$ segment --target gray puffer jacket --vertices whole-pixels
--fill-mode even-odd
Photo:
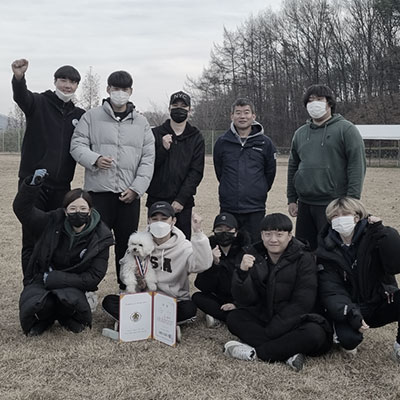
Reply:
[[[108,101],[104,101],[102,105],[88,111],[83,115],[76,128],[72,137],[70,151],[73,158],[85,168],[85,190],[96,192],[107,192],[120,193],[129,188],[141,196],[145,193],[150,183],[153,174],[155,154],[154,137],[145,117],[136,112],[132,103],[128,103],[130,111],[124,119],[120,120],[115,116],[111,106]],[[112,157],[113,161],[111,168],[107,169],[98,169],[95,164],[100,155]]]

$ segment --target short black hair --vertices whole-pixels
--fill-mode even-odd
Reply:
[[[59,68],[58,68],[54,74],[54,79],[68,79],[73,82],[79,83],[81,79],[81,77],[78,71],[73,67],[69,65],[65,65]]]
[[[116,71],[112,73],[111,73],[107,80],[108,86],[112,86],[118,88],[131,88],[133,84],[133,80],[131,75],[128,72],[124,71]]]
[[[250,100],[246,98],[239,98],[232,104],[231,109],[231,113],[233,114],[237,106],[241,107],[248,106],[246,105],[250,106],[252,113],[255,114],[255,108],[254,103]]]
[[[292,222],[288,216],[284,214],[280,213],[273,213],[265,216],[262,220],[260,224],[260,231],[282,231],[291,232],[293,228]]]
[[[328,105],[332,108],[331,109],[332,113],[334,113],[336,109],[336,100],[335,96],[333,92],[328,86],[320,84],[314,84],[307,88],[307,89],[303,96],[303,101],[304,107],[307,107],[308,102],[311,95],[314,95],[318,97],[325,97],[327,100]]]
[[[69,206],[68,205],[74,201],[79,198],[83,198],[88,204],[90,209],[91,208],[93,207],[93,203],[92,198],[88,192],[80,188],[76,188],[66,193],[66,194],[63,199],[62,207],[65,209]]]

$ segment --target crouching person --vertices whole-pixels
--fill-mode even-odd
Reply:
[[[98,285],[107,272],[109,248],[113,243],[113,237],[107,226],[101,221],[98,212],[92,208],[92,202],[89,194],[81,189],[74,189],[65,195],[62,208],[47,212],[40,210],[34,206],[36,198],[41,192],[41,186],[46,174],[46,170],[36,170],[34,176],[26,179],[21,186],[13,204],[14,211],[23,226],[37,238],[23,281],[24,287],[20,299],[20,321],[24,333],[30,336],[37,336],[52,326],[56,319],[66,329],[76,333],[80,332],[87,326],[91,326],[92,314],[86,293],[96,291]]]
[[[250,236],[246,231],[238,230],[238,224],[236,219],[232,214],[226,213],[222,213],[217,215],[214,221],[213,230],[214,235],[209,237],[210,244],[213,252],[213,263],[212,267],[197,275],[194,284],[200,291],[193,294],[192,297],[198,308],[202,310],[206,315],[206,324],[208,328],[217,328],[221,323],[221,321],[225,322],[229,312],[236,308],[231,291],[231,282],[236,263],[241,260],[244,253],[242,249],[250,244]]]
[[[317,251],[317,260],[320,265],[319,280],[319,287],[321,300],[334,324],[335,332],[335,341],[345,350],[351,354],[355,355],[358,345],[362,342],[364,333],[370,328],[376,328],[393,322],[397,322],[397,332],[396,339],[393,345],[392,356],[396,362],[400,364],[400,293],[394,275],[400,272],[400,235],[395,229],[383,225],[379,217],[369,216],[363,204],[358,200],[346,197],[334,200],[327,206],[326,213],[329,224],[321,231]]]
[[[212,264],[213,257],[208,238],[201,230],[201,218],[194,213],[192,217],[192,226],[193,234],[190,242],[181,231],[175,227],[176,218],[174,210],[170,204],[163,201],[153,203],[148,212],[148,227],[156,247],[151,254],[151,262],[156,274],[158,291],[177,299],[177,320],[179,324],[192,320],[196,317],[197,308],[189,293],[189,274],[201,272],[209,268]],[[103,309],[117,321],[119,317],[119,295],[107,295],[103,301]],[[176,337],[180,340],[180,329]]]
[[[261,235],[262,241],[246,248],[240,267],[234,273],[232,284],[233,297],[241,306],[231,312],[227,318],[227,325],[231,333],[237,336],[243,343],[232,341],[226,343],[223,350],[226,355],[236,358],[251,361],[257,358],[270,362],[283,361],[296,371],[300,371],[303,367],[305,355],[316,356],[329,350],[332,340],[332,332],[328,323],[322,316],[312,313],[317,294],[317,270],[313,256],[300,241],[292,237],[292,222],[287,216],[278,213],[266,216],[261,222]]]

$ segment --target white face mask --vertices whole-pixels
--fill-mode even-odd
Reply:
[[[350,215],[346,216],[343,216],[334,218],[331,222],[332,226],[333,231],[334,230],[345,237],[349,237],[353,232],[356,224],[355,221],[354,216]]]
[[[152,235],[156,238],[160,239],[166,236],[170,233],[172,228],[171,225],[165,222],[161,221],[156,221],[158,222],[154,222],[149,225],[149,230]]]
[[[59,99],[66,103],[71,100],[74,95],[74,93],[65,93],[60,90],[57,87],[55,90],[55,93]]]
[[[307,110],[311,118],[315,119],[319,119],[323,117],[327,112],[327,103],[324,101],[315,101],[317,100],[307,103]]]
[[[128,103],[130,96],[131,95],[127,92],[120,90],[116,90],[118,91],[111,91],[110,94],[110,99],[112,104],[117,107],[121,107]]]

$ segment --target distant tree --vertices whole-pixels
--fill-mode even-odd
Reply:
[[[8,115],[8,121],[7,126],[4,132],[2,140],[3,140],[2,146],[4,151],[13,152],[18,152],[21,150],[21,146],[26,126],[25,116],[21,109],[15,104],[13,109]]]
[[[89,70],[86,74],[81,85],[81,94],[79,102],[79,105],[86,110],[88,110],[99,105],[100,101],[99,86],[100,88],[100,77],[97,73],[93,72],[92,66],[90,66]]]
[[[158,126],[162,124],[165,120],[169,118],[169,114],[165,111],[160,108],[156,103],[152,102],[150,102],[151,109],[148,111],[143,112],[143,114],[147,119],[151,127],[152,126]]]

